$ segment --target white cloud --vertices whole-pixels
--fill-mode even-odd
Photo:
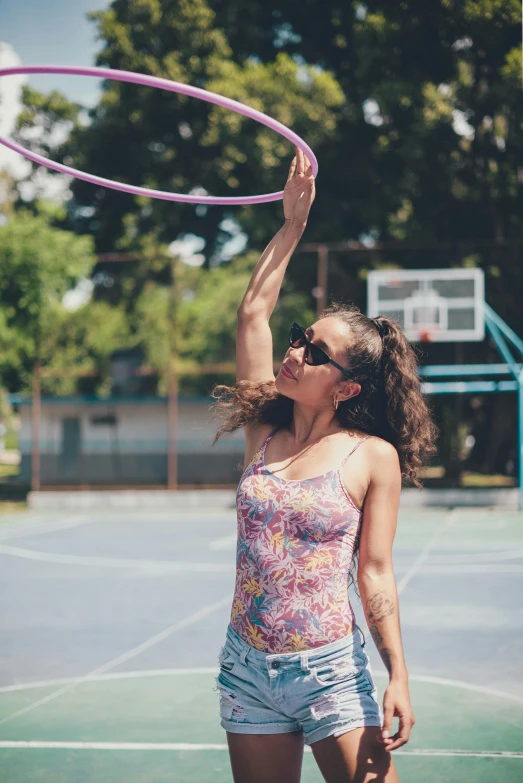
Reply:
[[[22,107],[21,100],[22,85],[27,81],[26,75],[14,75],[0,78],[0,135],[9,137],[14,130],[16,119]],[[6,170],[15,177],[22,177],[27,175],[31,168],[29,162],[16,153],[0,144],[0,170]],[[20,59],[12,46],[8,43],[0,42],[0,67],[13,67],[21,64]]]
[[[22,198],[29,201],[38,196],[61,203],[71,197],[69,187],[70,177],[49,174],[45,169],[37,169],[27,181],[21,183],[19,187]],[[26,75],[14,75],[0,78],[0,135],[10,138],[15,128],[16,120],[22,108],[21,95],[23,86],[27,81]],[[30,162],[17,153],[0,144],[0,171],[8,171],[16,180],[23,180],[31,174],[31,166]],[[8,43],[0,42],[0,67],[14,67],[22,63],[13,47]],[[58,126],[51,138],[51,143],[58,144],[66,138],[68,132],[68,128]],[[25,136],[29,139],[37,139],[41,131],[38,127],[26,132]]]

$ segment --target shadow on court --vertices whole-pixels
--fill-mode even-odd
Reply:
[[[4,783],[143,783],[223,783],[232,781],[225,734],[219,724],[218,695],[214,689],[218,653],[225,637],[234,583],[235,523],[233,511],[167,512],[8,516],[0,520],[0,645],[0,766]],[[401,512],[394,552],[394,564],[400,599],[402,634],[407,658],[416,723],[407,747],[393,753],[402,783],[435,782],[515,783],[523,778],[523,684],[519,669],[523,654],[523,620],[519,603],[523,579],[523,513],[487,509],[463,510],[430,509]],[[380,699],[388,679],[370,638],[367,642]],[[305,752],[302,783],[321,783],[322,779],[311,753]],[[352,600],[361,628],[366,628],[358,598]]]

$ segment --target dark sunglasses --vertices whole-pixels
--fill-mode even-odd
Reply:
[[[307,337],[304,328],[294,322],[290,328],[289,339],[289,343],[292,348],[300,348],[305,346],[305,362],[311,366],[315,366],[330,363],[348,377],[352,375],[351,371],[344,368],[329,357],[324,350],[310,341]]]

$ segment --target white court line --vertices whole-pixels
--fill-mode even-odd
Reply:
[[[15,521],[3,523],[0,528],[0,541],[13,539],[24,538],[75,527],[88,522],[100,522],[100,519],[95,517],[93,511],[89,514],[85,513],[72,515],[61,521],[42,520],[41,516],[31,515]],[[203,512],[197,509],[185,509],[183,512],[172,510],[162,512],[155,510],[155,521],[177,523],[183,523],[187,516],[201,517]],[[135,522],[143,520],[142,512],[130,509],[124,516],[109,509],[104,520],[110,523],[128,523],[130,518]],[[213,517],[226,518],[230,517],[230,511],[218,509],[213,512]],[[31,523],[35,523],[33,527],[25,529]]]
[[[443,533],[454,521],[459,512],[455,509],[444,517],[442,522],[437,528],[429,540],[423,548],[413,563],[404,575],[397,583],[397,592],[398,598],[405,589],[414,576],[418,573],[428,557],[429,553]],[[367,627],[366,631],[361,630],[366,641],[370,636],[370,631]]]
[[[491,552],[470,554],[444,555],[435,555],[431,556],[430,563],[448,565],[455,564],[478,563],[487,563],[495,561],[499,561],[523,558],[523,549],[518,550],[510,550]]]
[[[423,566],[423,574],[494,574],[523,573],[523,564],[509,564],[505,565],[501,564],[497,564],[445,565],[428,565]]]
[[[89,516],[85,515],[71,517],[62,521],[48,522],[42,522],[29,529],[25,529],[24,523],[17,523],[9,524],[7,529],[4,528],[0,530],[0,541],[15,539],[25,538],[76,527],[88,523],[94,519],[90,514]],[[33,517],[28,521],[37,520],[37,517]]]
[[[405,590],[408,584],[418,572],[428,557],[430,551],[435,545],[437,541],[448,527],[453,524],[459,513],[456,509],[446,515],[443,521],[435,531],[412,565],[398,583],[397,588],[398,596]]]
[[[0,748],[11,749],[15,748],[24,749],[59,749],[74,750],[161,751],[227,751],[229,746],[225,743],[159,743],[137,742],[106,742],[86,741],[82,742],[66,741],[8,741],[0,741]],[[510,758],[523,759],[523,753],[511,751],[474,751],[458,749],[420,749],[404,750],[398,749],[390,752],[394,755],[416,756],[502,758]],[[305,752],[312,752],[311,746],[304,745]]]
[[[236,545],[237,541],[237,532],[228,536],[213,540],[208,545],[210,549],[217,551],[230,549],[234,549]]]
[[[2,515],[1,519],[0,536],[3,538],[5,534],[10,532],[11,530],[23,528],[31,523],[44,524],[41,518],[36,515],[26,515],[22,513],[13,517],[12,515]]]
[[[200,667],[196,668],[180,668],[145,670],[139,670],[127,672],[115,672],[108,674],[93,676],[86,676],[83,682],[101,682],[115,680],[165,676],[188,675],[195,674],[199,675],[208,674],[215,674],[219,671],[219,667]],[[23,683],[19,683],[0,687],[0,693],[24,690],[35,688],[50,687],[67,683],[76,680],[75,676],[44,681],[38,681]]]
[[[126,568],[134,568],[143,572],[155,574],[174,573],[224,573],[230,571],[230,564],[226,563],[172,561],[152,560],[146,560],[92,556],[82,556],[42,551],[0,544],[0,554],[35,561],[65,565],[93,567]],[[422,570],[427,574],[456,574],[523,573],[523,564],[482,563],[474,564],[434,563],[430,561],[424,565],[428,558],[424,558],[423,562],[419,562],[415,572]],[[414,574],[412,566],[399,583],[400,587],[407,576],[410,580]],[[224,545],[213,549],[226,549]]]
[[[0,544],[0,554],[3,554],[36,561],[69,565],[120,568],[135,568],[153,573],[164,573],[171,572],[178,573],[197,572],[201,573],[214,572],[230,572],[230,565],[226,563],[170,561],[154,560],[146,560],[72,555],[41,551]]]
[[[193,675],[217,674],[219,670],[218,666],[217,667],[182,668],[143,670],[96,675],[87,675],[81,679],[83,683],[145,678]],[[523,697],[499,690],[462,681],[427,675],[418,675],[409,673],[409,680],[426,683],[463,689],[523,704]],[[79,679],[72,677],[43,681],[39,681],[9,685],[0,687],[0,694],[9,692],[27,690],[37,688],[50,687],[75,682]],[[388,673],[379,671],[373,673],[374,678],[388,678]]]
[[[206,606],[184,619],[172,625],[133,648],[83,676],[74,679],[64,686],[42,698],[14,712],[0,720],[0,726],[45,704],[72,690],[93,676],[100,675],[133,658],[182,629],[197,622],[207,615],[232,603],[232,596],[228,595],[216,602]]]
[[[523,697],[513,694],[483,686],[468,683],[460,680],[456,680],[427,675],[413,675],[409,674],[409,680],[439,685],[446,685],[476,692],[517,702],[523,705]],[[384,672],[378,672],[373,675],[378,676],[388,679],[388,674]]]

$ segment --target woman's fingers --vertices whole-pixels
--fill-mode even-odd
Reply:
[[[403,715],[399,717],[399,730],[392,737],[392,742],[386,746],[386,751],[391,751],[406,744],[409,740],[410,732],[415,721],[408,715]]]
[[[303,173],[308,177],[313,176],[313,169],[312,164],[308,157],[302,151],[303,169]]]
[[[383,713],[384,719],[381,733],[377,736],[380,741],[384,743],[389,740],[392,728],[392,724],[394,713],[394,706],[389,701],[385,701],[383,707]]]
[[[297,173],[299,174],[303,174],[304,172],[304,156],[305,158],[303,151],[299,148],[297,148]]]
[[[287,181],[289,181],[294,175],[296,170],[297,164],[297,160],[296,155],[291,162],[288,176]]]
[[[285,187],[285,191],[289,197],[292,191],[295,195],[310,191],[314,194],[314,177],[312,171],[312,166],[309,160],[302,150],[296,146],[296,153],[290,165],[287,179]],[[315,199],[313,194],[312,199]]]

